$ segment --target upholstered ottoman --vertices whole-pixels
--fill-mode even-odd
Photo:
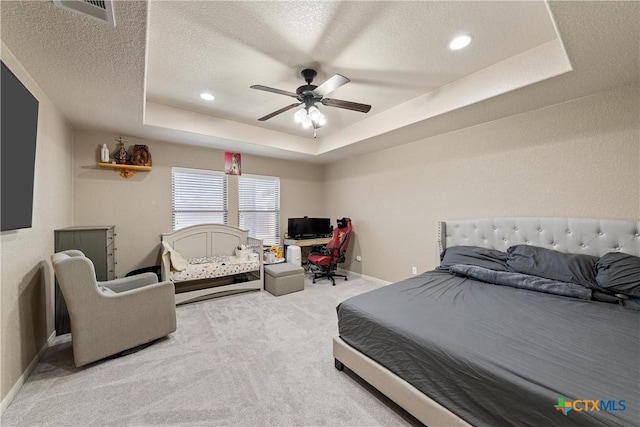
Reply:
[[[301,267],[291,263],[282,263],[278,264],[264,265],[265,279],[265,289],[275,296],[278,296],[298,291],[304,290],[304,269]]]

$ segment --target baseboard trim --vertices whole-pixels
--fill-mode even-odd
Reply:
[[[354,277],[354,276],[379,283],[382,285],[388,285],[394,283],[392,282],[383,280],[375,277],[369,276],[349,270],[345,270],[341,268],[338,268],[338,271],[342,274],[347,274],[349,278]]]
[[[53,342],[56,336],[55,330],[54,330],[37,354],[20,377],[18,379],[7,395],[5,397],[0,404],[0,418],[2,416],[26,381],[29,377],[47,350]]]

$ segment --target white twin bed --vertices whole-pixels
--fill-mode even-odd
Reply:
[[[164,249],[162,254],[161,269],[162,280],[169,280],[174,283],[176,291],[176,304],[182,304],[221,295],[263,289],[262,241],[248,236],[248,231],[231,226],[219,224],[204,224],[188,227],[169,233],[162,234],[161,239]],[[245,251],[238,257],[237,247],[246,247]],[[183,265],[176,269],[176,256]]]

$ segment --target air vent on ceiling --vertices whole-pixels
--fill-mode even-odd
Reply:
[[[54,4],[59,7],[79,13],[81,13],[92,18],[106,22],[115,27],[115,17],[113,8],[113,4],[111,0],[53,0]]]

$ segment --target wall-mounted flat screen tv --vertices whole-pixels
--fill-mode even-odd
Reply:
[[[306,217],[302,218],[288,218],[288,233],[291,238],[310,238],[327,236],[331,234],[332,230],[329,218],[313,218]]]
[[[0,215],[1,231],[29,228],[32,226],[32,217],[35,161],[38,114],[38,101],[2,61],[1,65],[0,96],[0,187],[1,192],[0,209]]]

